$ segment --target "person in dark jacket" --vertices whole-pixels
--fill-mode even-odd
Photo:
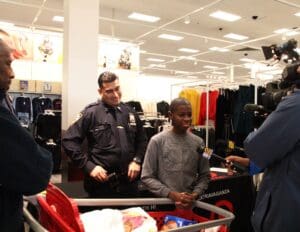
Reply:
[[[254,163],[264,170],[264,176],[257,197],[254,212],[252,218],[252,222],[255,232],[271,231],[274,232],[296,232],[300,231],[300,223],[299,219],[300,209],[300,183],[299,179],[300,173],[300,101],[300,64],[295,64],[294,69],[295,75],[290,75],[286,77],[286,82],[294,83],[295,87],[291,94],[283,98],[275,110],[269,115],[261,126],[255,131],[249,134],[244,142],[245,152]]]
[[[50,153],[38,146],[31,135],[22,127],[14,114],[13,108],[8,100],[7,94],[11,81],[15,77],[11,65],[12,59],[11,50],[0,38],[0,149],[0,155],[1,159],[0,166],[0,232],[16,232],[23,231],[23,221],[22,217],[23,205],[23,195],[31,195],[40,192],[45,189],[50,178],[52,167],[52,158]]]
[[[76,165],[84,171],[85,175],[84,182],[84,186],[90,197],[136,197],[138,193],[137,184],[137,177],[139,176],[142,162],[146,148],[147,142],[146,136],[141,121],[133,109],[121,102],[121,91],[118,76],[110,72],[105,72],[99,75],[98,82],[101,100],[87,106],[83,111],[80,118],[68,128],[62,139],[62,144],[66,153]],[[84,139],[87,139],[88,147],[88,151],[84,152],[81,147]]]

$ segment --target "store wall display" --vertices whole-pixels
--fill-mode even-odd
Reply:
[[[19,84],[20,82],[20,85],[19,86],[21,87],[19,87],[20,91],[28,91],[28,80],[20,80]]]
[[[100,36],[99,41],[99,49],[98,56],[99,66],[103,68],[112,69],[124,69],[128,70],[137,71],[139,70],[139,47],[137,44],[122,42],[111,39],[101,38]]]

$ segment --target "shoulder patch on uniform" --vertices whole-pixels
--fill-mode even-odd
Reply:
[[[73,124],[79,120],[83,115],[83,111],[81,112],[76,115],[75,120],[71,123]]]
[[[96,102],[94,102],[86,106],[82,112],[83,112],[87,109],[100,104],[100,102],[98,101]]]

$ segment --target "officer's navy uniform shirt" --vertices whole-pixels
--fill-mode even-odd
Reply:
[[[143,128],[142,123],[134,111],[128,106],[122,103],[117,107],[111,107],[99,100],[98,102],[91,104],[84,109],[81,116],[76,122],[72,124],[63,137],[62,143],[68,156],[70,157],[77,166],[83,169],[86,173],[90,173],[96,165],[100,165],[110,173],[113,172],[127,172],[128,165],[134,158],[143,159],[146,148],[147,140]],[[81,144],[86,137],[88,144],[88,149],[87,153],[81,151]]]

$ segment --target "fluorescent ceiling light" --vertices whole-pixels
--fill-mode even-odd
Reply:
[[[146,53],[148,51],[143,50],[140,50],[140,53]]]
[[[174,72],[176,73],[174,74],[188,74],[190,72],[185,71],[181,71],[179,70]]]
[[[224,35],[225,38],[228,38],[238,40],[245,40],[249,38],[249,37],[237,34],[231,33]]]
[[[150,61],[155,62],[163,62],[166,60],[155,58],[149,58],[146,60]]]
[[[218,51],[221,52],[228,52],[230,50],[226,48],[219,48]]]
[[[210,48],[209,49],[213,51],[223,52],[227,52],[230,50],[226,48],[212,47]]]
[[[287,36],[292,36],[300,34],[300,32],[296,31],[290,31],[284,34]]]
[[[293,15],[300,17],[300,12],[296,13]]]
[[[135,12],[131,13],[128,17],[128,18],[141,21],[149,22],[153,23],[159,21],[160,19],[160,17],[153,16],[149,15],[142,14],[140,13]]]
[[[64,22],[64,17],[62,16],[54,16],[52,19],[52,21],[59,22]]]
[[[206,65],[204,66],[203,67],[203,68],[212,69],[217,69],[219,67],[216,66]]]
[[[3,27],[13,27],[14,25],[15,24],[7,22],[1,21],[0,22],[0,26]]]
[[[147,67],[152,68],[166,68],[166,65],[164,64],[151,64]]]
[[[177,50],[179,51],[189,53],[196,53],[200,51],[196,49],[185,48],[181,48]]]
[[[276,30],[273,32],[279,34],[285,33],[290,31],[290,29],[284,28]]]
[[[246,58],[241,58],[240,61],[245,62],[254,62],[257,60]]]
[[[164,39],[172,40],[177,41],[181,40],[185,37],[175,35],[167,34],[161,34],[157,37]]]
[[[218,11],[211,13],[209,16],[222,20],[231,22],[236,21],[242,18],[240,16],[229,13],[222,11]]]
[[[252,68],[254,65],[254,63],[244,63],[243,66],[247,69],[252,69]]]
[[[196,58],[191,56],[181,56],[178,58],[182,59],[187,60],[196,60]]]
[[[212,74],[226,74],[223,72],[217,71],[213,71]]]
[[[187,76],[187,78],[195,79],[199,78],[196,76]]]

